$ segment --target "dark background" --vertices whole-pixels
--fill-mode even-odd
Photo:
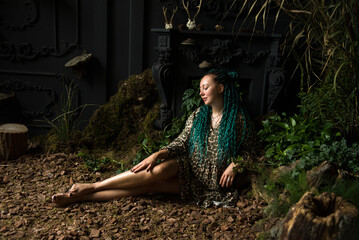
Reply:
[[[0,124],[8,122],[18,122],[26,124],[29,128],[31,134],[43,133],[49,126],[44,120],[44,116],[51,119],[56,115],[56,105],[64,91],[65,83],[72,81],[78,84],[79,90],[76,94],[74,104],[78,106],[82,104],[104,104],[118,89],[118,84],[132,74],[137,74],[150,67],[158,60],[155,51],[157,44],[157,34],[150,30],[154,28],[160,29],[164,27],[164,19],[161,6],[167,6],[170,14],[173,6],[179,3],[180,7],[174,19],[174,27],[187,22],[187,15],[182,6],[182,1],[138,0],[0,0],[0,93],[15,93],[15,98],[0,105]],[[214,31],[214,26],[220,22],[232,1],[205,1],[196,21],[203,24],[203,31]],[[234,25],[236,10],[231,14],[227,14],[222,24],[226,29],[227,33],[235,32],[230,38],[234,39],[238,28],[253,29],[253,13],[241,27],[249,8],[249,3]],[[77,56],[82,54],[84,50],[92,54],[92,58],[86,67],[86,74],[79,78],[71,68],[65,68],[65,63]],[[288,22],[282,17],[274,29],[273,27],[276,10],[269,13],[266,29],[266,35],[286,33]],[[85,123],[97,107],[88,107],[83,117]],[[251,38],[247,36],[241,43],[244,48],[249,45]],[[183,90],[188,84],[188,80],[183,82],[183,86],[175,101],[179,100]],[[192,9],[199,2],[191,0],[189,5]],[[176,65],[176,71],[182,71],[180,65]],[[238,1],[237,10],[244,1]],[[261,19],[256,29],[261,29]],[[196,75],[202,73],[195,69]],[[185,71],[190,71],[194,65]],[[264,48],[268,46],[263,42]],[[259,10],[259,6],[254,9]]]

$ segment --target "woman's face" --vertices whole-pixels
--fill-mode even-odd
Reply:
[[[205,104],[208,105],[212,106],[218,102],[218,100],[223,99],[223,95],[222,94],[224,90],[224,88],[223,84],[219,84],[214,81],[214,75],[206,75],[201,79],[200,86],[200,93],[199,93]]]

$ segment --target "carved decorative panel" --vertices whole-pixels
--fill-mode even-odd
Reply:
[[[46,86],[40,83],[35,84],[30,80],[34,78],[40,79],[55,80],[55,83],[59,83],[64,86],[70,84],[70,80],[66,75],[52,73],[11,71],[0,71],[0,74],[5,74],[8,76],[13,75],[13,77],[0,81],[0,92],[14,93],[18,109],[20,116],[16,116],[32,126],[39,126],[43,127],[46,126],[45,121],[45,117],[50,119],[57,115],[56,110],[55,103],[59,101],[58,95],[53,87]],[[73,96],[75,101],[74,103],[76,108],[78,100],[78,93],[76,90],[76,95]]]
[[[57,0],[53,0],[49,3],[52,4],[53,16],[48,16],[52,19],[44,19],[44,13],[41,14],[41,3],[45,6],[44,2],[39,2],[35,0],[15,0],[11,1],[1,1],[0,4],[0,28],[10,31],[25,31],[39,22],[51,22],[53,28],[50,33],[52,34],[51,41],[45,45],[39,44],[41,36],[31,35],[29,37],[21,39],[21,41],[15,37],[17,35],[11,35],[0,42],[0,59],[12,61],[26,61],[33,60],[40,57],[50,57],[48,56],[58,57],[63,56],[69,53],[74,49],[79,47],[79,0],[75,0],[73,3],[75,10],[75,20],[71,27],[75,29],[75,33],[71,40],[67,40],[59,39],[59,18],[64,16],[59,16],[58,11],[59,4]],[[48,33],[44,36],[48,37]]]
[[[0,1],[0,25],[11,31],[24,31],[33,26],[38,18],[39,14],[38,1],[34,0],[14,0],[10,1]]]

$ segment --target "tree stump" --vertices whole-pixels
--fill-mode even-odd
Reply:
[[[27,150],[28,140],[27,136],[28,130],[26,126],[21,124],[9,123],[8,124],[4,124],[0,126],[0,159],[2,160],[6,160],[15,159],[24,154]]]
[[[356,207],[339,196],[337,196],[333,193],[323,193],[316,197],[312,192],[307,192],[294,207],[292,207],[285,218],[280,239],[283,240],[300,240],[304,239],[309,240],[327,240],[340,239],[351,240],[358,239],[359,235],[359,212]]]
[[[326,185],[332,185],[335,181],[338,176],[338,167],[336,164],[328,162],[329,161],[325,161],[320,164],[307,172],[307,182],[309,187],[319,188]]]

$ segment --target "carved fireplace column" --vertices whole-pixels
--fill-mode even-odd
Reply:
[[[171,37],[173,34],[172,30],[156,29],[155,32],[158,33],[158,45],[155,49],[158,56],[157,60],[152,67],[152,72],[155,83],[161,100],[160,111],[160,119],[155,120],[154,127],[157,129],[164,129],[170,122],[172,118],[173,112],[170,105],[173,91],[171,86],[171,82],[173,75],[172,71],[173,61],[173,48],[171,44]]]

